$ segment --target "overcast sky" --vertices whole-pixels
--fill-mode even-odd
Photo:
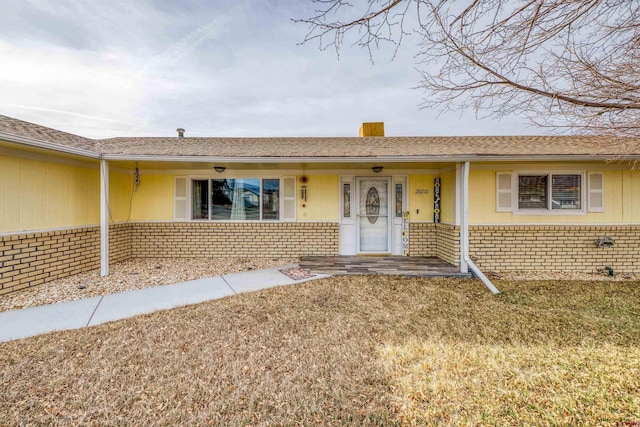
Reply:
[[[372,65],[366,50],[345,45],[339,59],[333,50],[319,51],[317,44],[300,45],[307,28],[290,20],[310,16],[313,6],[306,0],[3,0],[0,18],[0,113],[89,137],[174,135],[177,127],[186,127],[186,136],[356,136],[362,121],[385,121],[386,135],[459,135],[534,134],[541,132],[518,119],[476,119],[472,113],[461,117],[459,113],[438,116],[438,111],[419,110],[424,92],[412,88],[417,85],[419,76],[415,69],[416,39],[406,39],[393,62],[389,49],[378,52]]]

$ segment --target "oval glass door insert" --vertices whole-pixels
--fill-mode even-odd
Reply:
[[[375,224],[378,219],[378,217],[380,210],[380,199],[378,191],[375,187],[370,187],[367,193],[366,202],[366,213],[368,221],[372,224]]]

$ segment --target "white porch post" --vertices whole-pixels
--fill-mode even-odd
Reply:
[[[109,275],[109,210],[108,206],[109,180],[109,166],[107,160],[101,160],[100,163],[100,265],[101,267],[100,272],[101,276],[105,276]]]
[[[462,180],[461,175],[461,164],[456,162],[455,169],[455,188],[454,209],[453,207],[454,213],[454,225],[460,226],[460,222],[461,214],[460,212],[461,208],[461,189],[462,185],[461,184]]]
[[[469,201],[469,163],[468,161],[461,164],[461,172],[460,176],[461,180],[460,210],[459,215],[460,221],[460,271],[463,273],[468,273],[468,264],[465,255],[469,253],[468,205]]]

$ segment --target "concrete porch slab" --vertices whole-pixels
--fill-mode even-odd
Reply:
[[[371,274],[387,274],[409,276],[432,277],[472,277],[467,273],[461,273],[459,268],[440,259],[435,257],[376,256],[305,256],[300,259],[299,267],[307,269],[314,273],[336,275]]]

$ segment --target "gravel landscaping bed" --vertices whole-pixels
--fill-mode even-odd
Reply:
[[[277,267],[297,263],[298,258],[259,259],[225,258],[190,258],[186,259],[136,258],[115,264],[110,267],[110,276],[100,278],[99,269],[51,282],[29,289],[0,296],[0,312],[97,296],[150,287],[251,270]],[[504,272],[484,272],[492,280],[519,281],[544,280],[615,281],[640,280],[640,274],[616,274],[612,277],[605,274],[594,274],[565,271],[506,271]]]
[[[97,296],[150,287],[251,270],[277,267],[299,262],[297,258],[262,259],[221,258],[164,259],[158,258],[135,258],[115,264],[110,267],[110,276],[100,277],[98,269],[40,285],[33,288],[0,296],[0,312]]]

